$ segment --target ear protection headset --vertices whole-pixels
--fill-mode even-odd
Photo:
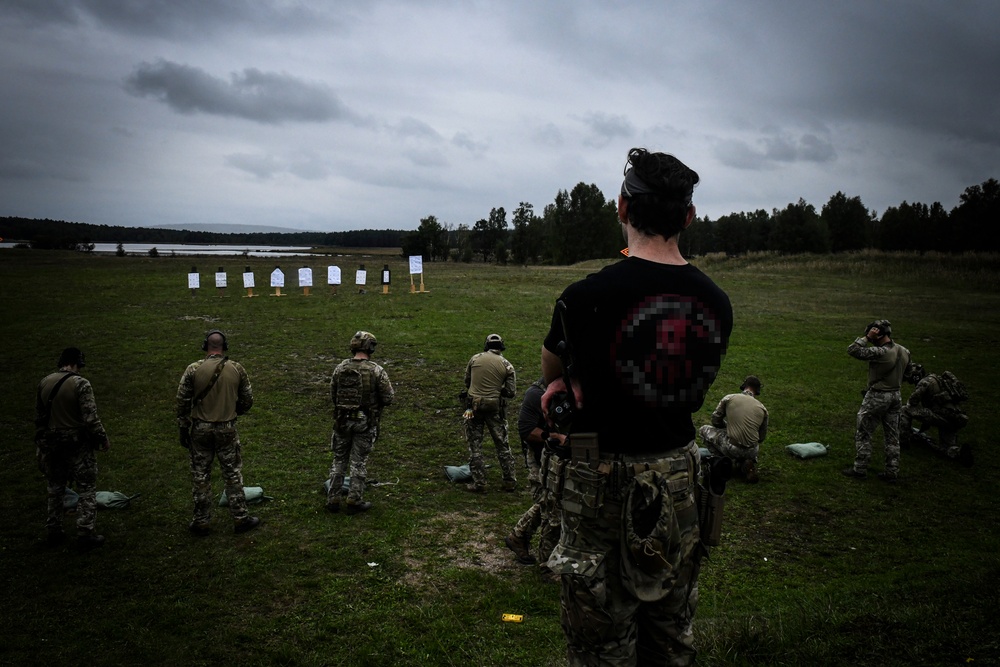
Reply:
[[[208,350],[209,339],[213,334],[217,334],[221,336],[223,340],[223,344],[222,348],[224,352],[228,350],[228,342],[226,336],[222,331],[217,329],[214,329],[207,332],[204,339],[202,347],[203,352]]]

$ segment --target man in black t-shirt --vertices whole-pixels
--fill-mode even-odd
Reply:
[[[701,468],[691,413],[698,411],[720,367],[734,322],[729,298],[713,281],[683,258],[678,247],[679,233],[695,219],[691,196],[699,175],[672,156],[632,148],[618,204],[619,219],[629,246],[628,258],[567,287],[559,299],[542,351],[543,376],[548,384],[542,407],[551,416],[554,396],[566,390],[564,359],[571,362],[570,380],[575,407],[567,443],[569,460],[554,458],[548,474],[562,474],[562,532],[547,565],[562,576],[562,621],[571,665],[617,663],[692,665],[695,660],[692,629],[700,564],[699,529],[694,494]]]

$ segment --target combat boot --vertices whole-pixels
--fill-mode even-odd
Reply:
[[[364,501],[356,503],[347,502],[345,512],[350,515],[361,513],[370,510],[373,506],[371,502]]]
[[[759,477],[757,469],[756,460],[749,459],[743,462],[743,471],[746,482],[753,484],[759,482]]]
[[[896,483],[898,480],[898,474],[894,473],[884,472],[878,472],[877,477],[878,479],[888,483]]]
[[[859,471],[853,466],[845,468],[841,471],[843,475],[852,478],[863,480],[867,478],[867,473],[864,471]]]
[[[502,485],[502,490],[508,492],[513,492],[517,490],[517,485],[516,480],[503,480]]]
[[[479,485],[472,483],[466,484],[466,490],[472,493],[482,494],[486,493],[486,485]]]
[[[536,563],[536,558],[530,552],[530,547],[526,536],[517,537],[513,532],[505,538],[505,544],[515,555],[517,562],[522,564],[529,565]]]
[[[200,523],[191,523],[189,526],[189,531],[194,535],[198,537],[204,537],[210,534],[211,530],[208,524]]]
[[[236,524],[234,530],[235,534],[242,534],[253,530],[260,525],[261,521],[258,517],[254,517],[250,516]]]
[[[92,550],[103,546],[105,542],[105,536],[91,533],[87,534],[79,535],[77,539],[77,548],[80,553],[86,553]]]

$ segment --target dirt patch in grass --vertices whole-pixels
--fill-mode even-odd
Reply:
[[[493,574],[512,571],[516,566],[511,553],[503,543],[503,537],[496,534],[492,526],[496,520],[494,515],[483,512],[463,512],[440,513],[414,531],[413,539],[414,545],[406,548],[402,557],[409,571],[403,578],[404,582],[415,587],[425,587],[442,570],[450,567],[483,571]]]

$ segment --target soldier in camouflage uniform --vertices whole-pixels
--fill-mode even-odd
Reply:
[[[342,361],[334,370],[331,382],[331,395],[334,405],[335,422],[331,442],[334,458],[329,474],[330,485],[326,505],[328,511],[339,512],[345,470],[349,464],[350,478],[345,510],[349,515],[367,511],[373,504],[363,500],[367,470],[367,460],[378,436],[382,410],[394,400],[394,391],[386,371],[371,359],[377,344],[376,338],[368,331],[357,331],[350,341],[350,350],[353,356]]]
[[[243,487],[241,446],[236,426],[237,417],[249,411],[253,404],[252,386],[243,366],[224,355],[229,346],[223,331],[213,330],[207,333],[202,345],[206,357],[187,366],[181,378],[176,395],[176,407],[181,445],[189,450],[193,489],[194,513],[188,530],[198,537],[209,535],[213,498],[210,479],[213,460],[218,458],[235,532],[242,533],[252,530],[260,524],[260,519],[249,515]]]
[[[537,560],[542,562],[541,569],[544,575],[551,574],[546,562],[559,539],[560,516],[553,496],[545,490],[544,475],[548,468],[549,453],[546,447],[547,441],[553,439],[557,447],[565,441],[565,434],[551,432],[541,408],[541,399],[545,389],[544,379],[538,379],[525,391],[518,417],[518,430],[528,473],[528,478],[533,504],[520,518],[512,531],[505,539],[506,546],[513,551],[519,563],[530,564],[537,562],[531,551],[532,536],[540,529]]]
[[[575,406],[567,440],[568,457],[551,456],[547,482],[559,499],[562,517],[561,537],[547,564],[561,575],[561,618],[570,665],[694,665],[696,657],[693,632],[702,549],[695,493],[701,466],[692,414],[700,409],[720,367],[734,322],[729,297],[706,275],[685,260],[678,246],[679,234],[696,219],[691,197],[699,175],[671,155],[632,148],[618,204],[619,220],[629,245],[629,257],[566,287],[557,303],[542,349],[542,370],[548,386],[542,402],[545,412],[553,415],[553,400],[568,389],[564,372],[571,371],[569,403]]]
[[[740,386],[741,393],[727,395],[722,398],[711,416],[711,425],[704,425],[699,429],[699,433],[707,449],[713,454],[732,459],[748,483],[756,483],[759,479],[757,468],[757,461],[760,445],[765,439],[768,427],[768,411],[758,399],[761,389],[761,381],[755,376],[749,375]]]
[[[47,509],[47,543],[53,546],[66,540],[63,528],[65,491],[68,483],[75,483],[79,498],[77,508],[77,547],[83,552],[103,545],[105,537],[96,533],[96,491],[97,465],[94,451],[108,451],[110,443],[97,412],[94,394],[90,382],[77,373],[85,364],[84,353],[77,348],[71,347],[64,350],[58,360],[58,371],[50,374],[41,380],[36,393],[35,441],[38,464],[47,481],[48,492]]]
[[[900,455],[899,436],[899,418],[902,404],[900,390],[904,373],[910,361],[910,351],[893,341],[890,321],[882,319],[868,325],[863,336],[856,339],[848,348],[848,355],[868,363],[868,382],[863,401],[858,413],[855,439],[856,457],[853,466],[843,469],[843,475],[858,479],[865,479],[872,454],[872,436],[878,425],[882,425],[885,444],[885,469],[876,476],[883,481],[894,482],[898,480]]]
[[[484,429],[488,431],[494,443],[502,472],[503,489],[510,492],[516,489],[514,458],[509,445],[506,412],[507,401],[515,396],[516,380],[514,368],[502,355],[505,345],[499,334],[489,334],[486,339],[483,352],[474,355],[468,363],[465,375],[467,409],[465,415],[465,427],[470,459],[469,464],[473,482],[466,487],[470,492],[483,493],[486,489],[486,472],[482,448]]]
[[[958,431],[966,426],[969,418],[959,405],[968,398],[964,386],[951,372],[946,371],[941,374],[927,374],[922,365],[911,363],[904,378],[916,386],[901,410],[899,424],[901,441],[905,444],[918,440],[912,429],[912,421],[921,422],[921,433],[933,427],[938,429],[939,441],[926,437],[927,443],[936,451],[951,459],[971,463],[971,448],[966,444],[959,446],[958,441]]]

